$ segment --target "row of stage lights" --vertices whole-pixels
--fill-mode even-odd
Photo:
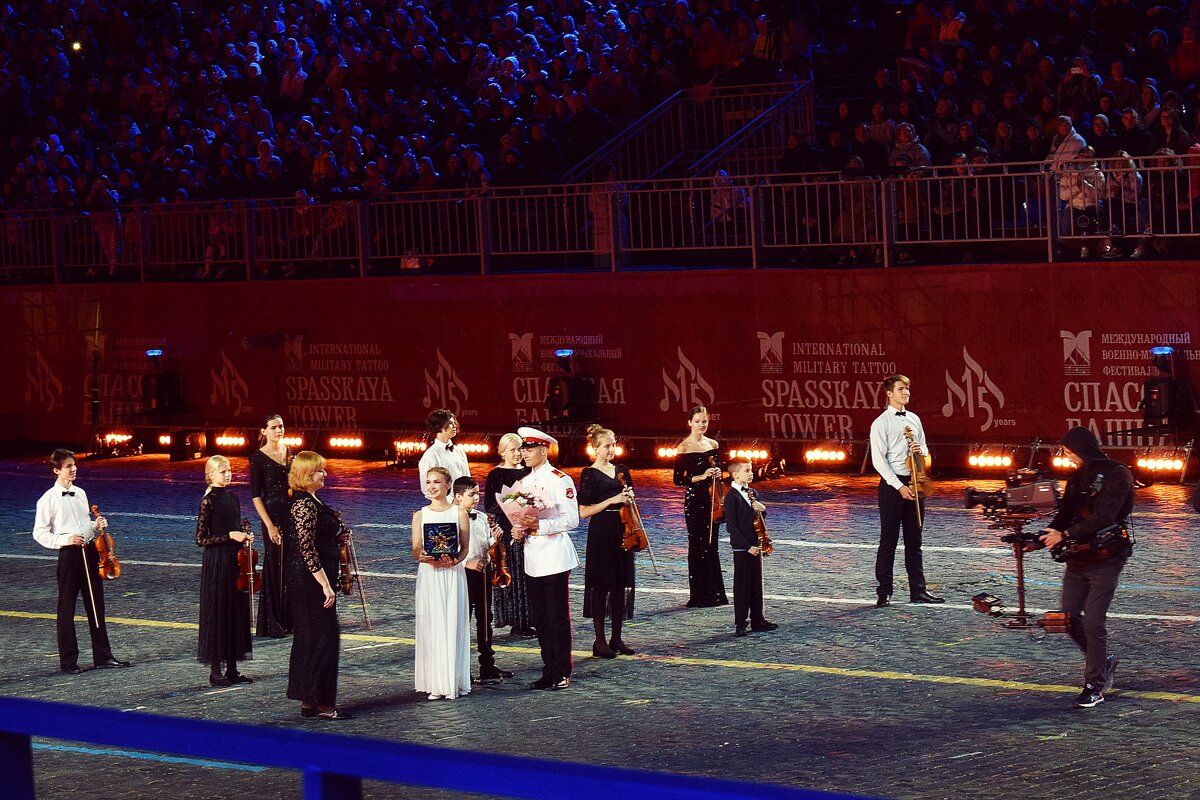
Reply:
[[[804,450],[804,462],[814,469],[837,469],[848,465],[850,454],[848,445],[834,443],[821,445]],[[973,470],[1012,470],[1016,464],[1014,452],[1000,448],[977,448],[968,453],[967,466]],[[1150,472],[1180,472],[1185,468],[1188,458],[1175,451],[1147,452],[1135,457],[1133,463],[1137,468]],[[323,443],[332,450],[346,452],[361,451],[367,444],[361,434],[338,433],[327,437]],[[133,448],[140,453],[141,444],[137,443],[134,434],[118,430],[105,433],[101,438],[106,450],[121,452]],[[227,451],[243,450],[257,441],[241,432],[224,431],[213,438],[216,450]],[[397,439],[391,442],[396,459],[418,458],[429,446],[427,442],[415,439]],[[772,451],[760,447],[748,446],[728,449],[728,458],[746,458],[757,463],[772,460]],[[492,453],[492,446],[485,442],[455,442],[472,460]],[[679,453],[676,446],[658,446],[652,452],[661,461],[673,461]],[[1049,465],[1056,470],[1073,470],[1076,465],[1060,453],[1050,457]],[[283,438],[283,444],[294,450],[310,446],[302,435],[290,435]],[[172,434],[162,433],[155,437],[160,450],[170,450],[173,440]],[[621,458],[626,454],[625,446],[617,444],[614,457]],[[590,443],[585,447],[588,458],[594,458],[595,451]]]

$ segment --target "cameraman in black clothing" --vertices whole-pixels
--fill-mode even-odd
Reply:
[[[1068,481],[1058,512],[1040,538],[1044,546],[1052,548],[1063,542],[1073,545],[1091,542],[1096,536],[1115,525],[1125,525],[1133,506],[1133,476],[1126,466],[1107,457],[1095,436],[1086,427],[1073,427],[1061,440],[1064,454],[1079,466]],[[1086,655],[1084,688],[1074,703],[1076,707],[1089,708],[1104,702],[1104,693],[1111,690],[1118,659],[1107,652],[1106,615],[1131,548],[1118,546],[1110,556],[1102,557],[1084,552],[1069,558],[1063,577],[1062,610],[1071,614],[1069,634]]]

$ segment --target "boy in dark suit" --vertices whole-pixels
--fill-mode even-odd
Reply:
[[[733,483],[724,500],[725,522],[729,533],[734,559],[734,594],[735,636],[747,636],[747,617],[751,631],[771,631],[779,627],[763,617],[763,586],[762,555],[754,526],[755,514],[765,512],[765,505],[749,496],[748,488],[754,477],[751,461],[744,458],[734,458],[727,464]]]

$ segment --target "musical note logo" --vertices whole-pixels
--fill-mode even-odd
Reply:
[[[36,349],[34,356],[35,365],[26,367],[27,384],[24,398],[27,402],[45,404],[45,412],[49,413],[61,406],[63,390],[62,382],[56,375],[40,349]]]
[[[992,381],[983,367],[971,357],[964,346],[963,350],[964,368],[961,379],[952,378],[949,370],[945,370],[945,380],[947,388],[947,400],[942,409],[943,416],[949,418],[960,408],[966,410],[968,418],[975,419],[977,412],[987,415],[979,431],[988,431],[993,424],[995,412],[1004,408],[1005,398],[998,386]]]
[[[662,371],[664,395],[660,403],[660,410],[667,411],[675,402],[684,414],[692,407],[698,405],[709,406],[714,402],[715,395],[711,385],[707,382],[693,362],[687,358],[681,347],[677,348],[678,365],[673,376],[665,367]]]
[[[426,368],[424,372],[426,394],[422,401],[424,408],[442,407],[447,408],[457,414],[461,413],[463,402],[469,399],[469,388],[459,376],[453,365],[448,361],[438,347],[436,351],[437,367],[433,374]]]
[[[212,384],[210,399],[211,405],[218,405],[233,406],[234,417],[240,415],[244,409],[251,410],[244,404],[249,398],[249,388],[247,383],[240,374],[236,366],[222,348],[221,355],[222,363],[220,369],[210,369]]]

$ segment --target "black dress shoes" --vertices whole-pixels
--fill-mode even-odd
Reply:
[[[232,685],[232,682],[230,678],[222,676],[214,676],[210,675],[209,682],[211,686],[218,687],[228,687]]]
[[[118,660],[114,658],[111,658],[103,662],[95,664],[96,668],[126,668],[131,666],[131,662]]]
[[[944,603],[944,598],[934,596],[924,589],[922,591],[910,597],[910,603],[927,604],[939,604]]]
[[[637,651],[627,646],[623,641],[617,640],[609,640],[609,647],[616,653],[620,655],[634,655]]]
[[[890,598],[884,595],[880,595],[877,599],[875,606],[877,608],[883,608],[891,605]]]
[[[542,677],[530,684],[528,688],[536,690],[548,690],[556,683],[555,679],[547,677]]]
[[[226,676],[231,685],[238,684],[251,684],[254,682],[252,678],[239,673],[234,673]]]
[[[764,620],[756,624],[751,625],[751,631],[764,632],[773,631],[778,629],[779,625],[768,620]]]
[[[740,625],[736,627],[734,637],[743,637],[748,635],[748,631],[745,625]]]
[[[65,666],[61,667],[61,672],[65,674],[75,675],[85,673],[86,669],[77,665],[72,666]]]
[[[597,642],[593,645],[592,654],[595,657],[606,659],[615,659],[618,654],[606,644],[602,642]]]
[[[570,687],[570,677],[564,677],[553,682],[549,688],[552,691],[564,690]]]

